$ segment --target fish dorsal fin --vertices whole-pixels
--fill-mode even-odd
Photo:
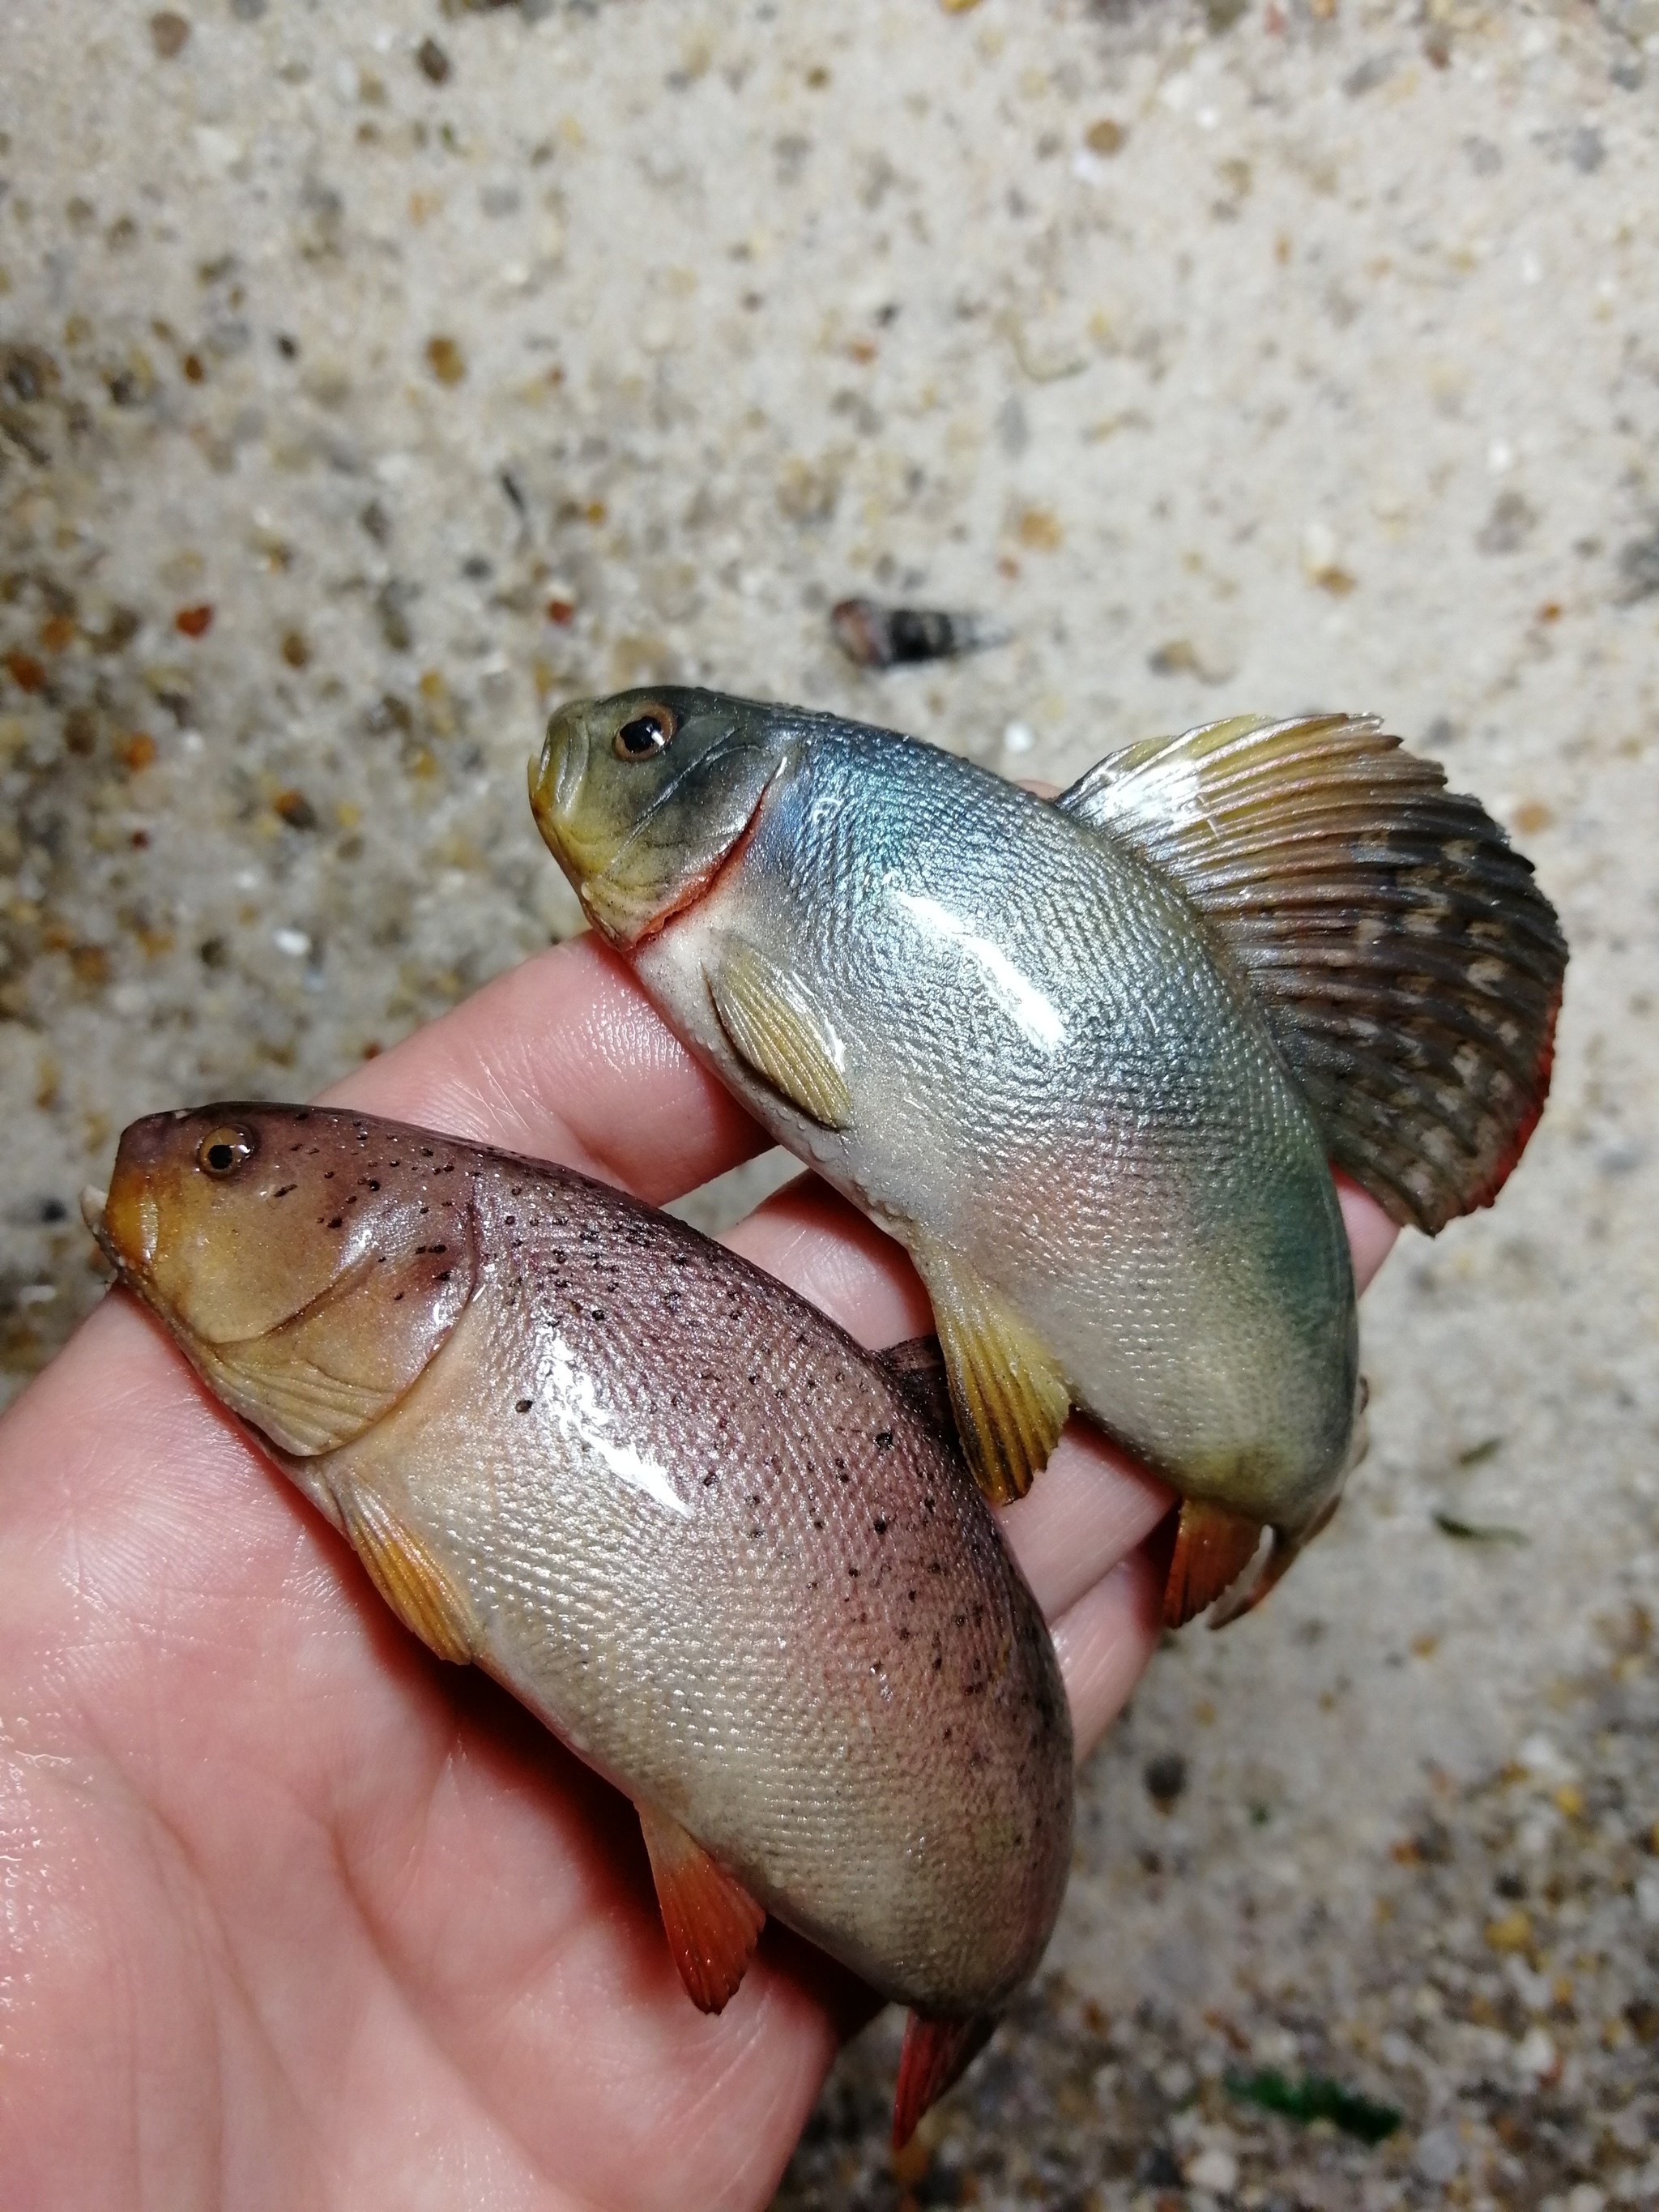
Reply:
[[[715,1012],[732,1048],[746,1064],[816,1123],[830,1129],[844,1128],[851,1120],[852,1101],[843,1071],[844,1050],[829,1020],[815,1006],[804,983],[746,943],[735,939],[710,969],[707,980]]]
[[[765,1920],[765,1909],[672,1817],[643,1802],[637,1807],[668,1943],[689,1996],[704,2013],[720,2013],[742,1983]]]
[[[933,1427],[955,1443],[957,1437],[943,1348],[937,1335],[931,1334],[909,1339],[884,1349],[877,1356]]]
[[[1331,1155],[1399,1221],[1433,1232],[1455,1216],[1491,1202],[1520,1156],[1547,1093],[1566,948],[1554,912],[1504,831],[1474,799],[1448,793],[1442,769],[1410,753],[1374,719],[1322,714],[1276,722],[1242,717],[1132,745],[1101,761],[1054,804],[1121,841],[1182,885],[1253,985],[1279,1043],[1320,1117]]]
[[[404,1525],[380,1497],[365,1487],[342,1484],[335,1493],[346,1533],[377,1590],[401,1622],[441,1658],[460,1665],[471,1662],[479,1632],[470,1603],[425,1541]]]
[[[446,1218],[444,1237],[416,1247],[367,1252],[311,1304],[281,1324],[253,1338],[216,1343],[185,1341],[185,1348],[225,1401],[283,1449],[300,1457],[313,1457],[346,1444],[389,1411],[409,1389],[444,1342],[471,1296],[477,1267],[469,1216],[459,1214]]]
[[[1070,1409],[1070,1389],[1057,1364],[1026,1324],[964,1260],[932,1241],[918,1237],[910,1248],[932,1301],[950,1388],[950,1396],[965,1456],[981,1489],[992,1504],[1006,1504],[1023,1495],[1053,1451]]]

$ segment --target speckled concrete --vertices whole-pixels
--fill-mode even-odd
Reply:
[[[1374,1449],[1337,1524],[1262,1617],[1170,1649],[1087,1781],[1074,1885],[1045,1984],[898,2174],[883,2146],[889,2030],[847,2060],[782,2190],[782,2204],[1515,2205],[1574,2212],[1659,2200],[1659,1571],[1653,1112],[1659,573],[1659,5],[1322,0],[721,7],[654,0],[518,8],[181,0],[177,17],[12,0],[0,97],[0,1351],[15,1384],[98,1293],[70,1201],[131,1114],[203,1093],[303,1094],[574,921],[522,803],[523,761],[550,697],[671,674],[890,719],[1018,773],[1068,777],[1114,742],[1240,708],[1375,708],[1518,826],[1574,945],[1554,1103],[1498,1212],[1403,1249],[1366,1305]],[[1013,644],[951,668],[861,675],[830,644],[826,607],[856,588],[915,594],[1006,620]],[[1239,2104],[1225,2071],[1327,2072],[1405,2116],[1378,2149]],[[1454,1540],[1433,1516],[1511,1535]]]

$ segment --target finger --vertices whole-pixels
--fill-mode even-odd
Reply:
[[[1357,1291],[1363,1291],[1374,1277],[1398,1237],[1399,1230],[1376,1201],[1340,1170],[1334,1170],[1339,1199],[1350,1243]]]
[[[435,1127],[476,1142],[559,1161],[627,1188],[653,1203],[679,1195],[763,1149],[769,1139],[714,1076],[700,1066],[665,1025],[625,963],[593,937],[586,934],[526,961],[323,1094],[322,1101]]]
[[[1160,1636],[1163,1580],[1145,1548],[1132,1553],[1052,1624],[1052,1635],[1072,1709],[1075,1759],[1079,1765],[1087,1759],[1131,1694]]]
[[[1164,1484],[1117,1450],[1084,1421],[1069,1422],[1054,1454],[1027,1496],[998,1512],[1002,1532],[1049,1622],[1054,1623],[1145,1541],[1175,1504],[1175,1495]]]
[[[903,1248],[814,1175],[804,1174],[776,1192],[723,1237],[724,1243],[784,1281],[868,1347],[881,1348],[933,1330],[933,1320],[925,1289]]]

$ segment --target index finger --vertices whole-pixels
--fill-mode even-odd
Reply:
[[[623,961],[592,935],[584,935],[530,958],[499,976],[462,1004],[324,1091],[320,1103],[386,1115],[492,1146],[553,1160],[626,1188],[653,1204],[678,1196],[764,1149],[771,1140],[674,1036]]]

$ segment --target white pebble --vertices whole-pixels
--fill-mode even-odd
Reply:
[[[1238,2161],[1231,2151],[1213,2144],[1199,2153],[1186,2167],[1186,2179],[1189,2185],[1217,2196],[1227,2196],[1236,2188],[1238,2177]]]
[[[272,933],[272,941],[277,950],[292,957],[302,959],[311,951],[311,939],[305,932],[294,927],[279,927]]]

